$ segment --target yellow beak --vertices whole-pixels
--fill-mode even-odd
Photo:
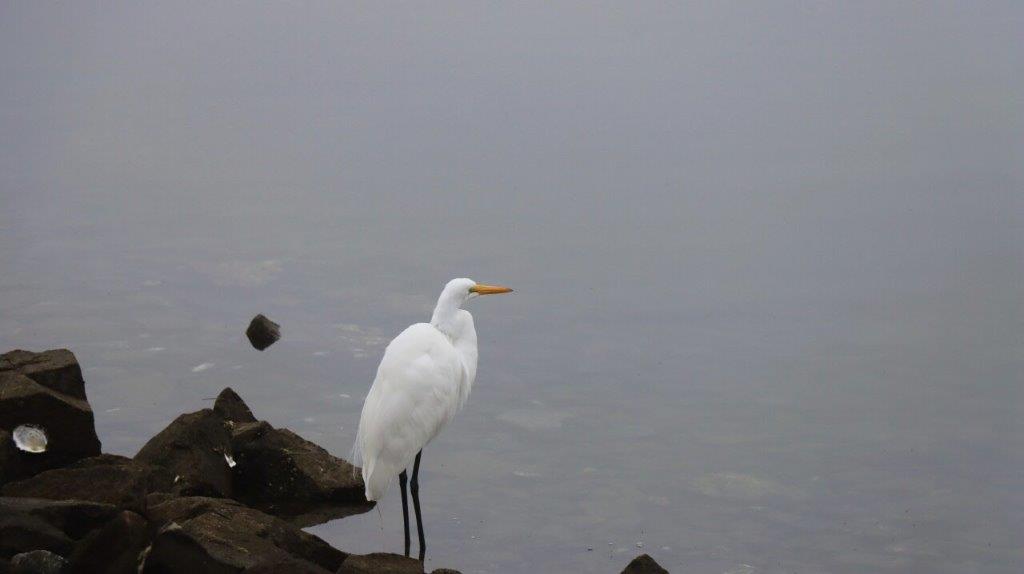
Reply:
[[[469,290],[480,295],[499,294],[508,293],[513,291],[511,288],[500,286],[477,284],[472,287]]]

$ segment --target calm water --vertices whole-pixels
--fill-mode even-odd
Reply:
[[[386,342],[409,323],[427,320],[441,285],[454,275],[511,285],[514,295],[471,302],[480,336],[480,372],[468,406],[424,454],[422,485],[430,567],[454,567],[466,572],[614,572],[644,551],[675,573],[1011,573],[1024,562],[1024,400],[1021,377],[1024,199],[1021,47],[1019,6],[953,9],[778,7],[777,11],[699,6],[665,12],[536,7],[498,13],[470,6],[435,11],[357,7],[301,12],[269,7],[253,12],[67,12],[35,5],[5,6],[0,29],[0,349],[70,347],[82,363],[105,451],[130,455],[179,413],[204,408],[223,386],[236,388],[258,415],[347,457],[364,397]],[[375,512],[309,529],[347,551],[402,550],[397,491]],[[258,311],[281,323],[285,338],[262,354],[248,347],[242,330]]]

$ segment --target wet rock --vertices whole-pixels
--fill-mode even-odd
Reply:
[[[73,543],[110,520],[119,512],[113,505],[79,501],[59,501],[25,498],[0,497],[0,557],[10,557],[17,553],[39,549],[49,550],[63,555],[70,551]]]
[[[280,574],[284,573],[291,574],[333,574],[332,572],[309,562],[295,559],[280,559],[261,563],[255,566],[247,568],[243,571],[246,574]]]
[[[16,350],[0,355],[0,372],[7,371],[19,372],[41,385],[56,392],[82,400],[87,400],[84,381],[80,367],[73,353],[66,349],[56,349],[37,353],[21,350]]]
[[[357,470],[345,460],[330,455],[326,450],[286,429],[276,429],[266,421],[236,425],[233,430],[231,447],[234,454],[234,492],[237,499],[275,514],[294,516],[303,513],[303,508],[312,506],[304,503],[322,503],[360,506],[357,511],[364,511],[369,508],[364,497],[364,486]]]
[[[125,510],[104,526],[93,531],[77,545],[69,560],[70,564],[69,572],[73,574],[135,574],[138,570],[139,556],[150,543],[150,535],[147,521],[136,513]]]
[[[270,320],[262,314],[258,314],[251,321],[246,331],[246,334],[252,346],[258,350],[262,351],[280,339],[280,325]]]
[[[189,496],[195,495],[228,497],[232,495],[232,482],[231,471],[223,455],[230,454],[230,434],[224,420],[210,408],[195,412],[181,415],[167,427],[147,442],[135,457],[135,461],[166,468],[174,478],[174,493]]]
[[[365,555],[349,555],[338,570],[336,574],[424,574],[423,564],[418,560],[396,554],[386,553],[374,553]]]
[[[21,425],[29,425],[43,429],[49,442],[46,451],[41,453],[19,453],[20,468],[17,476],[28,476],[42,470],[59,467],[79,459],[99,454],[101,445],[96,434],[92,409],[84,398],[84,386],[76,363],[71,366],[54,366],[54,361],[33,362],[26,355],[38,355],[22,351],[15,351],[3,355],[3,367],[0,371],[0,428],[10,432]]]
[[[216,400],[213,408],[214,412],[226,420],[236,423],[256,422],[257,420],[247,405],[235,391],[229,387],[222,390]]]
[[[64,574],[67,570],[68,563],[66,559],[59,555],[46,550],[36,550],[24,553],[13,556],[10,562],[10,570],[12,574]]]
[[[644,554],[637,557],[627,565],[621,574],[668,574],[668,571],[661,567],[649,554]]]
[[[189,572],[240,572],[264,563],[291,560],[310,562],[331,572],[335,571],[346,557],[345,553],[335,549],[322,540],[279,519],[230,500],[204,497],[184,497],[168,501],[148,509],[149,520],[156,525],[163,525],[152,545],[145,562],[143,573],[150,574]]]
[[[443,568],[439,568],[441,569],[436,569],[431,572],[431,574],[462,574],[458,571],[453,569]]]
[[[7,484],[0,490],[6,496],[11,496],[58,500],[80,500],[104,503],[141,512],[145,507],[147,494],[151,492],[165,492],[171,489],[173,480],[167,470],[114,455],[103,455],[78,461],[67,467],[45,471],[32,477]]]

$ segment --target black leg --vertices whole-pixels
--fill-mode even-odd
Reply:
[[[425,558],[425,539],[424,530],[420,507],[419,494],[418,475],[422,450],[416,456],[411,480],[410,487],[417,524],[419,543],[419,559],[422,563]]]
[[[404,533],[405,553],[406,558],[410,556],[410,548],[411,544],[409,523],[408,506],[406,487],[408,480],[407,472],[403,470],[399,476],[399,482],[403,512]]]

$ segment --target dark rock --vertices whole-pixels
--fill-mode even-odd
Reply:
[[[0,556],[10,557],[17,553],[34,549],[45,549],[66,554],[73,547],[73,540],[56,526],[37,516],[26,515],[0,516]]]
[[[151,538],[146,520],[134,512],[124,511],[103,527],[95,530],[79,543],[70,557],[70,572],[74,574],[136,574],[138,570],[139,556],[149,544]]]
[[[74,542],[112,519],[119,512],[114,506],[90,502],[76,501],[59,501],[25,498],[12,498],[0,497],[0,557],[9,557],[28,550],[45,549],[61,554],[69,552]]]
[[[154,492],[147,494],[145,507],[147,508],[158,505],[177,497],[174,494],[166,492]]]
[[[243,574],[332,574],[331,571],[327,570],[309,562],[301,560],[287,558],[262,563],[245,569]]]
[[[67,467],[45,471],[32,477],[5,485],[2,489],[3,495],[58,500],[79,500],[105,503],[140,512],[145,508],[147,494],[151,492],[165,492],[171,489],[173,480],[168,471],[162,468],[137,462],[127,458],[113,455],[103,455],[78,461]]]
[[[661,567],[652,557],[647,554],[642,554],[629,563],[621,574],[668,574],[668,571]]]
[[[349,514],[365,511],[372,507],[365,500],[363,483],[357,469],[344,460],[330,455],[326,450],[286,429],[276,429],[265,421],[236,425],[232,433],[232,448],[236,465],[233,469],[235,497],[239,500],[272,513],[287,516],[301,515],[313,510],[318,505],[340,505],[350,510]]]
[[[169,470],[175,481],[174,492],[185,496],[200,495],[227,497],[232,495],[231,472],[224,454],[230,454],[230,433],[224,420],[210,408],[195,412],[181,415],[143,446],[134,459],[138,462],[160,466]]]
[[[462,574],[458,571],[453,569],[443,568],[439,568],[441,569],[436,569],[431,572],[431,574]]]
[[[23,476],[24,471],[21,466],[21,453],[15,445],[13,441],[12,434],[6,430],[0,428],[0,487],[7,482]]]
[[[84,399],[54,389],[66,389],[81,395],[71,384],[58,384],[68,380],[70,376],[61,379],[54,372],[41,370],[32,374],[53,387],[53,389],[16,370],[13,365],[23,364],[8,358],[5,363],[9,368],[0,371],[0,428],[11,431],[21,425],[32,425],[44,429],[48,439],[47,452],[39,453],[17,452],[20,463],[18,476],[28,476],[42,470],[59,467],[79,459],[100,454],[101,444],[96,434],[92,409]],[[40,366],[30,362],[28,366]]]
[[[424,574],[423,564],[418,560],[412,558],[390,553],[374,553],[365,555],[349,555],[338,570],[336,574]]]
[[[73,353],[66,349],[56,349],[37,353],[21,350],[16,350],[0,355],[0,371],[17,371],[50,390],[82,400],[87,400],[82,373],[79,365]]]
[[[335,571],[346,557],[345,553],[335,549],[319,538],[304,532],[282,520],[230,500],[202,497],[182,497],[148,508],[148,516],[153,525],[163,525],[152,545],[145,563],[143,573],[212,572],[238,572],[264,563],[291,559],[308,561],[331,572]]]
[[[10,569],[12,574],[62,574],[66,571],[68,563],[66,559],[59,555],[46,550],[36,550],[24,553],[13,556],[10,562]]]
[[[222,390],[216,400],[213,408],[214,412],[226,420],[238,423],[256,422],[257,420],[249,408],[239,395],[229,387]]]
[[[246,334],[252,346],[258,350],[262,351],[280,339],[280,325],[270,320],[262,314],[258,314],[251,321],[246,331]]]

